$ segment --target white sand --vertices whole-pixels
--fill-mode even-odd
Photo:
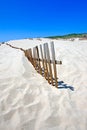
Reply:
[[[64,87],[62,88],[56,89],[56,88],[48,84],[46,80],[40,75],[36,72],[31,64],[24,55],[22,51],[15,49],[12,48],[4,44],[0,46],[0,130],[87,130],[87,41],[79,41],[77,38],[75,41],[61,40],[53,40],[55,42],[56,59],[58,60],[62,60],[63,64],[62,65],[57,67],[58,71],[59,83],[60,83],[59,87]],[[27,39],[23,40],[9,41],[8,43],[16,47],[20,47],[24,49],[27,49],[46,42],[50,43],[52,40],[46,39],[42,39],[42,41],[36,39],[32,40]],[[63,83],[59,81],[63,81],[65,83]],[[74,89],[74,91],[71,90]]]

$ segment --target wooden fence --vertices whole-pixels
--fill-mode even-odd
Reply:
[[[48,83],[54,85],[52,86],[58,87],[58,81],[57,72],[56,65],[58,64],[62,64],[62,62],[60,61],[55,60],[55,53],[54,44],[55,43],[51,42],[51,48],[50,48],[51,50],[49,51],[48,43],[42,44],[44,45],[37,46],[31,49],[29,49],[25,51],[25,55],[34,67],[37,72],[41,74],[41,75],[45,77],[46,80],[48,80]],[[51,51],[51,56],[50,54]]]

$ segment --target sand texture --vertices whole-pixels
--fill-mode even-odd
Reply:
[[[37,73],[31,64],[27,59],[24,54],[23,51],[16,49],[12,48],[5,44],[1,44],[0,47],[0,130],[87,130],[87,40],[81,40],[75,39],[74,41],[66,40],[52,40],[41,38],[43,39],[31,39],[17,40],[6,42],[16,47],[19,47],[25,49],[31,48],[37,45],[41,44],[46,43],[46,42],[50,44],[51,41],[54,41],[55,46],[56,58],[57,60],[61,60],[63,64],[57,66],[57,70],[59,81],[59,90],[54,87],[48,84],[44,77]]]

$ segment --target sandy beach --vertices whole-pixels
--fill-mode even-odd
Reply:
[[[78,38],[73,41],[69,40],[56,40],[41,38],[42,39],[38,39],[34,38],[36,39],[23,39],[19,40],[9,41],[4,44],[0,44],[0,130],[87,130],[87,40],[79,40]],[[46,43],[50,44],[51,41],[54,41],[56,56],[56,60],[60,60],[62,61],[62,65],[58,65],[57,67],[57,71],[59,80],[59,84],[58,89],[53,86],[48,84],[44,77],[37,73],[22,51],[17,49],[12,48],[5,44],[7,43],[15,47],[18,47],[24,49],[33,48],[34,46]]]

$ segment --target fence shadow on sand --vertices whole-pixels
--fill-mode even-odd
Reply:
[[[70,86],[66,84],[62,81],[59,81],[58,84],[58,89],[69,89],[73,91],[74,91],[74,87],[72,86]]]

